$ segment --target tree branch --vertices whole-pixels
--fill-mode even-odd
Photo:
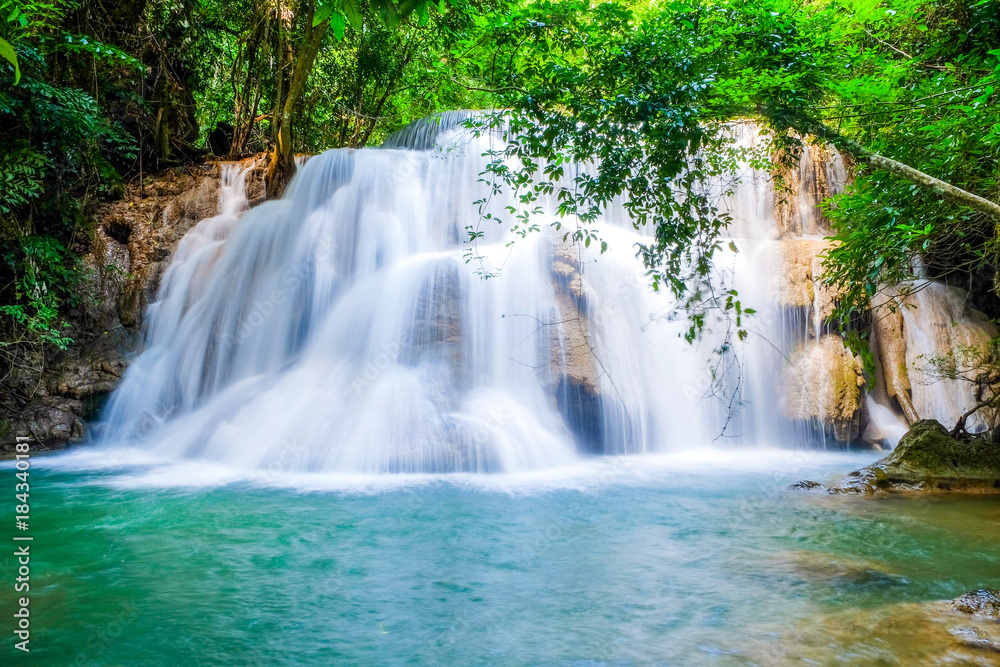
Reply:
[[[841,135],[835,130],[805,115],[767,109],[760,109],[761,113],[774,122],[784,124],[801,133],[815,136],[850,154],[857,160],[905,179],[944,197],[984,213],[1000,221],[1000,205],[994,202],[945,182],[896,160],[880,155]]]

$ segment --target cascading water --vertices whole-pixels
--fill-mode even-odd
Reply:
[[[963,380],[943,377],[933,372],[933,360],[949,354],[958,355],[957,362],[962,363],[962,349],[982,345],[997,334],[997,330],[984,316],[976,318],[974,313],[968,313],[966,296],[961,290],[939,283],[925,281],[904,298],[901,308],[907,365],[914,409],[923,418],[936,419],[950,428],[961,414],[976,405],[971,384]],[[985,430],[988,425],[983,415],[977,413],[970,418],[966,426],[972,432]]]
[[[481,280],[464,260],[466,225],[481,218],[474,201],[482,196],[483,142],[454,129],[432,150],[333,150],[308,161],[284,198],[245,213],[229,238],[235,219],[232,209],[199,225],[180,248],[148,318],[147,349],[133,365],[106,410],[106,441],[140,439],[150,451],[170,456],[205,458],[252,469],[294,449],[292,469],[312,471],[507,471],[533,469],[573,461],[579,449],[620,453],[653,450],[708,439],[708,424],[693,418],[693,398],[675,378],[694,378],[698,366],[671,326],[643,328],[664,303],[646,287],[632,248],[638,237],[621,227],[604,230],[614,250],[602,257],[550,235],[532,235],[508,249],[508,231],[488,224],[478,250],[490,271],[503,270],[501,279]],[[229,169],[227,202],[239,199],[240,175]],[[508,202],[497,199],[490,208],[497,214]]]
[[[821,323],[831,301],[820,285],[817,255],[827,245],[816,203],[842,186],[845,176],[838,158],[802,160],[797,204],[778,203],[767,175],[748,171],[727,204],[736,221],[732,231],[741,252],[723,258],[735,271],[745,303],[759,309],[738,385],[747,401],[733,418],[731,403],[710,400],[712,344],[690,347],[681,336],[687,325],[665,316],[674,304],[651,290],[633,246],[644,239],[615,207],[598,224],[609,252],[563,242],[554,231],[532,234],[510,246],[511,231],[483,217],[475,202],[490,193],[481,177],[491,136],[472,137],[459,125],[468,114],[448,114],[439,123],[415,124],[377,150],[332,150],[307,161],[283,198],[246,211],[242,174],[232,165],[224,171],[220,216],[203,221],[183,239],[146,320],[146,348],[131,367],[105,412],[105,443],[134,443],[162,457],[212,460],[238,469],[259,470],[278,458],[292,472],[380,472],[521,471],[566,464],[582,454],[666,451],[710,443],[722,433],[748,443],[795,446],[832,432],[840,440],[854,439],[862,403],[860,364]],[[484,232],[467,263],[467,226]],[[493,196],[486,212],[501,216],[512,200]],[[501,277],[479,278],[476,268]]]

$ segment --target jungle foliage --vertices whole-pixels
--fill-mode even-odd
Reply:
[[[493,73],[492,85],[510,111],[492,121],[495,128],[510,120],[507,144],[497,151],[492,169],[494,180],[521,193],[527,209],[539,194],[556,192],[564,210],[577,225],[569,234],[586,243],[599,240],[586,225],[613,197],[624,196],[635,225],[653,224],[656,238],[639,249],[654,282],[685,298],[693,338],[705,323],[706,309],[729,314],[741,338],[739,295],[709,277],[728,220],[717,208],[719,176],[734,176],[737,159],[777,172],[796,160],[804,141],[829,142],[853,162],[856,179],[848,192],[827,204],[837,246],[826,260],[826,277],[840,294],[836,321],[847,327],[880,290],[912,278],[915,266],[974,290],[978,306],[999,315],[996,294],[1000,145],[1000,3],[995,0],[806,2],[791,0],[689,2],[682,0],[641,7],[578,0],[574,2],[535,2],[494,23],[491,58],[506,63]],[[749,153],[733,140],[743,119],[760,123],[765,148]],[[595,164],[594,169],[566,177],[562,167],[569,161]],[[942,193],[936,178],[953,192]]]
[[[272,154],[271,194],[277,194],[294,170],[294,153],[373,145],[414,118],[456,107],[488,110],[477,122],[482,131],[504,130],[486,178],[519,194],[523,208],[512,212],[522,233],[534,229],[531,212],[540,194],[557,195],[566,233],[584,244],[603,243],[590,223],[613,198],[624,197],[635,224],[654,227],[652,240],[639,250],[654,283],[684,297],[695,337],[712,309],[736,316],[734,335],[744,336],[740,295],[708,278],[729,220],[718,205],[721,198],[741,161],[780,173],[807,141],[829,141],[854,157],[855,184],[827,207],[838,245],[827,260],[827,275],[841,293],[839,321],[848,323],[886,285],[911,278],[917,256],[931,274],[973,288],[979,307],[1000,316],[995,286],[1000,249],[996,217],[870,161],[871,152],[994,203],[1000,200],[998,148],[1000,144],[1000,0],[668,0],[648,3],[577,0],[138,0],[0,0],[0,250],[0,338],[10,343],[67,345],[63,313],[74,302],[77,259],[88,245],[86,214],[93,201],[118,196],[125,181],[211,154],[234,157],[267,150]],[[749,120],[764,127],[756,149],[734,140]],[[591,164],[585,171],[567,173],[570,163]]]
[[[333,147],[371,145],[414,118],[445,108],[477,105],[485,93],[469,91],[461,73],[446,63],[453,44],[465,38],[479,13],[491,11],[489,2],[438,4],[347,3],[320,4],[307,0],[126,0],[0,0],[0,315],[0,364],[8,370],[48,347],[65,348],[71,341],[66,312],[79,302],[80,257],[87,251],[92,232],[87,215],[96,202],[121,196],[125,183],[164,169],[205,159],[270,151],[288,158]]]

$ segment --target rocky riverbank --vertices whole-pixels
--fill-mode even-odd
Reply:
[[[1000,591],[980,588],[951,601],[906,602],[836,612],[808,618],[789,627],[776,628],[760,646],[752,644],[746,654],[754,664],[789,665],[793,664],[896,665],[1000,665],[1000,625],[997,621],[1000,608]],[[776,641],[770,638],[779,635]]]
[[[864,468],[850,473],[828,486],[812,481],[802,481],[792,486],[798,489],[825,490],[830,493],[872,495],[899,492],[953,492],[1000,493],[1000,445],[982,437],[975,437],[967,441],[953,438],[941,424],[934,420],[917,421],[888,456]]]
[[[97,414],[108,394],[118,385],[130,359],[139,347],[144,310],[157,294],[160,278],[183,235],[202,219],[217,214],[221,164],[215,161],[197,165],[180,167],[130,185],[122,199],[100,204],[90,212],[91,232],[77,248],[83,265],[80,304],[69,313],[69,336],[74,340],[67,350],[39,355],[13,371],[6,380],[0,404],[0,452],[8,452],[18,435],[35,439],[38,448],[58,449],[87,436],[87,422]],[[252,205],[264,200],[263,160],[258,156],[246,159],[248,198]]]

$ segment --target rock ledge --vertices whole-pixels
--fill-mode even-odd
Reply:
[[[830,493],[841,493],[871,495],[892,492],[921,491],[954,491],[984,493],[1000,493],[1000,445],[977,439],[967,442],[952,438],[941,424],[934,420],[917,421],[888,456],[864,468],[850,473],[825,489]],[[798,482],[793,488],[810,489],[822,486],[812,482]]]

